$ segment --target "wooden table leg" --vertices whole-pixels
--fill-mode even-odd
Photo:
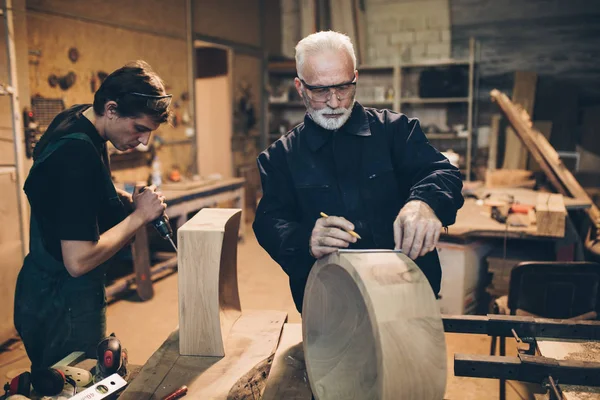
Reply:
[[[154,293],[152,283],[150,269],[151,265],[149,243],[147,230],[147,226],[143,225],[137,232],[132,246],[133,266],[136,277],[136,290],[139,297],[143,300],[148,300],[152,298]],[[138,192],[144,188],[143,186],[136,186],[134,191]]]
[[[138,230],[132,246],[133,266],[136,276],[136,289],[137,293],[142,300],[148,300],[152,298],[154,293],[150,270],[151,265],[149,244],[146,224]]]

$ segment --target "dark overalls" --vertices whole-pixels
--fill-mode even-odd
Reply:
[[[58,261],[45,248],[39,221],[42,216],[36,214],[36,209],[32,206],[30,229],[30,252],[26,257],[18,277],[15,296],[14,323],[32,363],[32,370],[49,367],[74,351],[83,351],[91,358],[96,358],[96,346],[106,333],[106,317],[105,276],[107,264],[102,264],[86,274],[77,278],[72,277],[68,272],[63,262]],[[29,176],[42,166],[47,158],[68,140],[85,140],[93,146],[91,139],[85,133],[73,133],[64,136],[47,146],[33,164]],[[123,212],[123,205],[117,194],[107,168],[100,184],[103,188],[102,193],[106,194],[105,201],[118,212]]]

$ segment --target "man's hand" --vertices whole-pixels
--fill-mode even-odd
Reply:
[[[424,202],[417,200],[413,200],[404,205],[393,224],[394,233],[395,249],[401,249],[401,251],[413,260],[434,250],[440,236],[442,224],[435,214],[431,207]]]
[[[357,239],[344,230],[354,230],[354,225],[342,217],[330,216],[326,218],[319,218],[315,223],[309,243],[309,247],[311,255],[318,259],[326,255],[334,252],[341,248],[347,248],[350,243],[355,243]]]
[[[126,213],[129,214],[133,212],[134,210],[134,206],[133,197],[131,194],[124,190],[117,188],[115,188],[118,195],[120,199],[124,206]]]
[[[142,216],[143,220],[147,223],[152,221],[157,218],[163,216],[166,207],[165,198],[162,193],[156,191],[156,187],[153,185],[143,189],[142,191],[133,195],[133,199],[135,206],[135,212]]]

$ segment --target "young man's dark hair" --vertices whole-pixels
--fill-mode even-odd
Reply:
[[[93,108],[97,115],[104,115],[104,106],[107,101],[115,101],[118,105],[116,110],[121,117],[137,117],[143,114],[149,115],[156,123],[163,123],[167,121],[170,115],[168,108],[172,96],[166,94],[164,83],[145,61],[136,61],[127,64],[111,73],[103,82],[94,97]]]

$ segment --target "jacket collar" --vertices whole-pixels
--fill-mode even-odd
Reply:
[[[339,129],[337,131],[347,135],[362,136],[371,136],[371,132],[369,124],[369,120],[366,112],[363,106],[359,103],[355,102],[351,115],[347,122]],[[335,131],[325,129],[317,124],[307,112],[304,119],[304,126],[306,133],[308,144],[312,152],[316,151],[324,145],[330,138]]]

